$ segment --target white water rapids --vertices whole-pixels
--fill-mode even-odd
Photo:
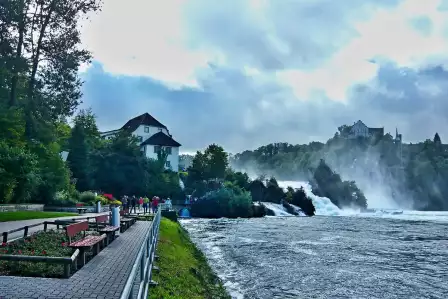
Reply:
[[[389,218],[407,220],[436,221],[448,222],[448,212],[419,211],[407,210],[376,209],[369,212],[361,212],[357,210],[347,209],[340,209],[327,198],[314,195],[311,191],[311,187],[308,182],[300,181],[278,181],[279,186],[283,188],[290,186],[294,188],[298,188],[303,187],[308,197],[310,197],[316,209],[316,215],[321,216],[346,216],[369,217],[374,217]],[[269,203],[262,203],[268,208],[274,212],[278,216],[292,216],[280,205]]]

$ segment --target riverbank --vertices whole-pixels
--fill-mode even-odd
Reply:
[[[180,298],[202,299],[203,298],[218,299],[223,298],[230,299],[220,280],[214,273],[208,264],[202,252],[197,249],[190,239],[188,233],[177,223],[167,219],[163,218],[161,222],[159,242],[157,248],[157,252],[159,259],[157,264],[160,268],[160,272],[155,272],[153,278],[159,284],[155,287],[151,288],[149,298],[157,299]]]

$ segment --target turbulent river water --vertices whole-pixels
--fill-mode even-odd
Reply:
[[[193,240],[207,257],[211,265],[223,281],[233,298],[366,298],[448,298],[448,213],[424,213],[420,212],[356,214],[340,212],[338,216],[294,217],[277,216],[254,219],[224,219],[210,220],[200,219],[182,220],[182,224],[189,232]]]

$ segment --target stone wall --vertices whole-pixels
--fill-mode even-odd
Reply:
[[[19,211],[43,211],[44,209],[44,205],[42,204],[1,204],[0,207],[0,212]]]

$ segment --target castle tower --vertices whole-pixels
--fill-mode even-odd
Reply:
[[[402,134],[400,134],[399,135],[398,130],[396,127],[396,132],[395,139],[394,141],[397,146],[398,144],[398,151],[400,163],[400,168],[404,168],[403,161],[402,144]]]

